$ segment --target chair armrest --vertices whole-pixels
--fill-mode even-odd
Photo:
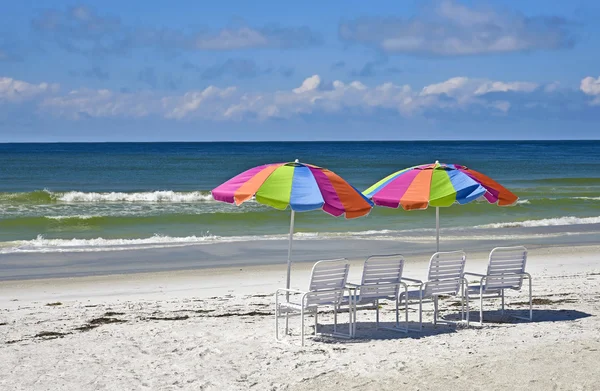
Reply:
[[[417,283],[419,284],[423,284],[423,281],[415,279],[413,279],[405,277],[401,277],[401,280],[405,280],[411,282]]]
[[[521,273],[505,273],[496,275],[492,275],[488,277],[503,276],[519,276],[523,278],[526,278],[531,280],[531,276],[528,272],[525,272]]]
[[[280,288],[276,290],[276,294],[280,294],[278,293],[280,292],[297,293],[302,294],[307,292],[294,289],[292,289]]]
[[[492,276],[511,275],[520,276],[530,276],[530,274],[526,272],[522,272],[524,273],[505,273],[494,275],[489,275]]]
[[[316,296],[322,293],[327,292],[331,293],[336,292],[338,292],[342,294],[342,295],[349,289],[346,287],[342,288],[336,289],[325,289],[317,291],[311,291],[303,292],[302,300],[304,300],[304,298],[307,298],[312,296]]]
[[[479,277],[488,277],[485,275],[477,273],[465,272],[464,272],[463,275],[469,275]]]

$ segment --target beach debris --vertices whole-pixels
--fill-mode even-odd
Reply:
[[[89,321],[89,324],[94,325],[98,325],[116,323],[122,323],[127,321],[125,320],[109,317],[99,317],[101,318],[96,318]]]
[[[212,317],[226,317],[241,316],[239,317],[246,316],[272,316],[275,314],[270,312],[256,311],[249,311],[251,312],[241,313],[227,313],[212,315],[209,316]]]
[[[108,311],[103,315],[106,317],[112,317],[126,314],[122,312],[118,312]]]
[[[545,298],[533,298],[532,300],[532,304],[535,305],[550,305],[564,303],[573,303],[577,301],[578,300],[572,299],[563,299],[553,300]],[[524,301],[522,302],[517,302],[509,303],[509,305],[529,305],[529,302]]]
[[[163,317],[157,317],[153,316],[145,318],[143,319],[146,320],[168,320],[172,321],[179,320],[184,320],[189,319],[189,316],[185,315],[181,316]]]
[[[78,327],[77,326],[74,330],[82,332],[88,331],[96,328],[100,326],[99,325],[95,325],[88,324]]]
[[[42,331],[35,335],[34,334],[34,338],[40,338],[48,340],[51,339],[61,338],[71,333],[65,333],[50,331]]]
[[[47,303],[46,306],[60,306],[64,304],[61,302],[53,302],[51,303]]]

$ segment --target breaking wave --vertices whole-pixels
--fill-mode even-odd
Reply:
[[[168,190],[145,192],[83,192],[79,191],[57,192],[53,192],[46,189],[31,192],[17,193],[0,193],[0,201],[11,203],[39,204],[62,203],[112,203],[116,202],[139,203],[185,203],[213,201],[213,198],[210,192],[201,191],[179,192]]]
[[[500,228],[523,227],[534,227],[559,226],[585,224],[600,224],[600,216],[596,217],[583,217],[585,218],[570,216],[565,217],[551,218],[545,219],[510,222],[495,223],[476,226],[473,228]]]

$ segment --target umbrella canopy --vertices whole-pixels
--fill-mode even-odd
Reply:
[[[294,215],[296,211],[300,212],[321,209],[327,213],[337,217],[343,215],[347,218],[355,218],[367,215],[374,204],[359,191],[339,176],[331,171],[317,166],[301,163],[297,160],[294,162],[267,164],[250,169],[234,177],[212,190],[212,195],[215,200],[239,205],[255,197],[257,202],[282,210],[290,207],[291,213],[290,233],[288,253],[288,264],[287,289],[290,285],[291,254],[293,235]]]
[[[502,206],[508,206],[516,204],[518,197],[501,185],[487,176],[464,166],[453,164],[436,163],[412,167],[399,171],[387,176],[364,191],[363,194],[371,199],[377,205],[393,208],[401,207],[406,210],[414,210],[425,209],[429,206],[436,207],[437,248],[439,252],[439,207],[447,207],[455,203],[464,204],[483,197],[490,203]]]

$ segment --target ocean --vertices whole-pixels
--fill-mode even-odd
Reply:
[[[290,212],[275,210],[252,201],[238,207],[213,201],[209,191],[238,173],[260,164],[298,160],[331,169],[362,191],[388,174],[407,167],[436,161],[461,164],[488,175],[519,195],[518,204],[512,207],[499,207],[482,201],[440,209],[442,236],[462,231],[474,236],[521,235],[525,228],[561,227],[560,232],[568,233],[572,231],[600,232],[600,141],[462,141],[418,142],[387,141],[377,142],[105,143],[0,144],[0,253],[86,252],[174,247],[198,244],[245,242],[259,240],[287,240]],[[431,238],[435,231],[435,210],[407,211],[375,207],[368,217],[351,220],[333,217],[321,211],[297,213],[295,226],[298,239],[366,239]]]

